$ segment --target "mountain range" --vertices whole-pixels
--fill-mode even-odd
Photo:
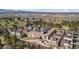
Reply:
[[[9,9],[0,9],[0,14],[12,14],[13,12],[13,14],[26,13],[34,13],[36,14],[39,13],[37,14],[42,13],[78,13],[79,15],[79,9],[17,9],[19,10],[15,9],[17,10]]]

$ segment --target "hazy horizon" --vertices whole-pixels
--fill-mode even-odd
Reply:
[[[1,9],[4,10],[9,10],[22,11],[28,11],[41,12],[79,12],[79,9]]]
[[[22,11],[30,11],[43,12],[79,12],[79,9],[27,9]]]

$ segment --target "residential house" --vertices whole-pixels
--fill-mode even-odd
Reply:
[[[42,32],[38,32],[33,30],[27,33],[28,38],[29,37],[34,38],[39,38],[44,34]]]
[[[72,48],[73,38],[73,31],[66,31],[66,34],[64,35],[62,43],[64,44],[62,44],[64,48]]]
[[[46,40],[50,40],[50,39],[53,35],[55,33],[55,29],[54,28],[50,30],[48,32],[42,36],[42,38]]]

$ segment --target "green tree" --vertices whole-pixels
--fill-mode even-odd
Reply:
[[[4,37],[4,41],[8,43],[9,44],[11,44],[11,39],[9,31],[6,30],[3,36]]]
[[[49,22],[48,25],[49,26],[53,27],[54,25],[54,23],[53,22]]]
[[[62,25],[57,23],[53,26],[60,28],[62,28]]]
[[[18,40],[16,36],[16,35],[12,36],[11,37],[11,42],[14,49],[16,48],[16,45]]]

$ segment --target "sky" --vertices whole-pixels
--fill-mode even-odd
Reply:
[[[66,12],[75,11],[73,12],[79,11],[79,0],[0,0],[0,9],[6,9],[19,10],[25,10],[29,11],[27,10],[32,11],[48,11],[46,12],[51,11],[58,11],[57,9],[61,9],[59,11],[66,11]],[[52,10],[53,9],[55,10]],[[62,10],[62,9],[63,9],[64,10]],[[72,10],[69,10],[70,9]]]
[[[0,9],[79,9],[79,0],[0,0]]]

